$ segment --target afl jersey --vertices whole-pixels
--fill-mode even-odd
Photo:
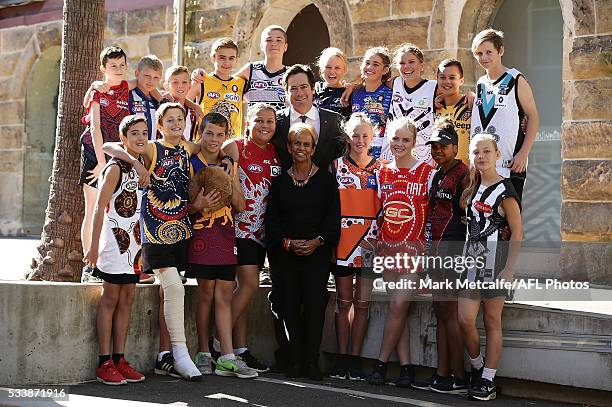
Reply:
[[[478,79],[476,97],[472,114],[471,134],[486,133],[493,135],[496,140],[501,154],[500,158],[496,163],[498,173],[506,178],[510,177],[510,162],[522,146],[525,136],[520,126],[520,122],[524,115],[518,100],[517,88],[518,78],[522,73],[515,69],[509,69],[496,80],[491,82],[486,75]]]
[[[151,178],[151,185],[144,188],[143,193],[141,215],[141,234],[143,243],[164,244],[173,244],[190,238],[194,232],[188,216],[187,206],[190,169],[189,154],[185,147],[181,144],[175,146],[158,139],[154,144],[154,154],[149,171]]]
[[[503,179],[492,185],[487,187],[477,183],[475,193],[472,197],[467,208],[467,239],[465,255],[475,258],[484,255],[484,267],[477,267],[477,265],[483,266],[483,262],[477,262],[465,271],[463,277],[470,281],[493,281],[496,274],[504,268],[507,255],[507,244],[502,245],[497,243],[501,240],[500,230],[508,225],[504,211],[501,205],[502,201],[511,197],[515,198],[520,205],[519,199],[513,186],[509,179]]]
[[[224,80],[213,74],[207,74],[201,86],[201,100],[200,105],[204,114],[212,112],[220,113],[227,118],[230,124],[230,129],[229,133],[233,139],[242,136],[242,111],[243,95],[245,88],[245,79],[238,77],[233,77],[228,80]]]
[[[258,147],[255,143],[241,139],[235,140],[240,154],[238,164],[238,173],[246,203],[245,210],[236,214],[235,234],[237,238],[244,238],[253,240],[263,246],[265,237],[265,215],[267,207],[269,190],[272,182],[281,172],[280,162],[273,144],[268,143],[265,149]]]
[[[455,165],[446,172],[439,168],[435,171],[431,184],[428,221],[430,225],[431,238],[433,242],[437,242],[441,240],[458,241],[464,241],[465,237],[465,225],[460,221],[464,213],[460,206],[460,197],[463,191],[461,185],[462,181],[468,172],[468,167],[462,161],[456,160]]]
[[[346,120],[352,114],[352,108],[350,104],[347,106],[342,106],[340,101],[342,94],[347,89],[343,87],[335,88],[329,87],[325,81],[319,81],[315,83],[314,105],[318,107],[333,111],[342,115]]]
[[[265,67],[264,61],[259,61],[250,64],[250,78],[247,84],[245,93],[247,98],[249,108],[258,103],[266,103],[270,104],[278,111],[288,106],[286,100],[286,95],[283,83],[283,76],[286,70],[286,66],[276,72],[272,73],[268,72]]]
[[[440,117],[449,117],[453,123],[458,136],[458,152],[456,158],[461,160],[467,165],[469,165],[468,149],[469,147],[470,133],[472,114],[472,109],[469,108],[467,97],[463,96],[455,105],[447,106],[440,109],[436,109],[436,119]]]
[[[431,157],[431,147],[425,143],[430,139],[433,126],[434,118],[434,101],[437,84],[436,80],[424,80],[413,88],[408,88],[400,75],[393,80],[393,95],[389,115],[390,120],[402,117],[409,117],[415,121],[417,129],[417,136],[413,154],[417,160],[425,162],[434,167],[436,166]],[[388,136],[386,136],[383,148],[383,158],[387,160],[393,159],[389,146]]]
[[[160,136],[157,131],[156,120],[156,111],[159,107],[159,103],[154,98],[143,95],[145,94],[137,87],[129,92],[129,98],[130,110],[132,114],[146,117],[148,129],[149,140],[157,140]]]
[[[367,114],[374,126],[379,131],[375,135],[371,143],[371,155],[375,158],[379,158],[381,153],[384,138],[385,130],[391,104],[392,89],[383,83],[374,92],[367,92],[363,85],[352,94],[352,113],[361,112]]]
[[[103,224],[100,235],[99,256],[97,266],[103,273],[114,274],[139,274],[141,270],[141,242],[139,221],[140,217],[141,193],[138,188],[138,175],[132,166],[123,161],[112,158],[104,169],[104,174],[113,165],[117,165],[120,170],[120,179],[104,212]]]
[[[336,263],[341,266],[356,267],[361,267],[363,263],[363,257],[366,253],[362,249],[361,244],[364,240],[377,241],[378,229],[376,220],[381,208],[381,202],[377,195],[376,174],[381,166],[380,162],[374,159],[364,168],[360,168],[349,156],[339,158],[334,161],[335,174],[340,196],[341,216],[341,233],[336,255]]]

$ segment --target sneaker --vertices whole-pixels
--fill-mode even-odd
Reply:
[[[212,375],[213,373],[212,365],[214,361],[211,356],[207,355],[203,352],[198,352],[195,357],[194,362],[199,371],[204,375]]]
[[[154,275],[151,275],[143,272],[139,274],[139,284],[152,284],[155,282],[155,278]]]
[[[256,370],[249,367],[246,364],[243,360],[237,358],[235,359],[225,359],[222,357],[218,357],[216,364],[215,375],[224,376],[232,376],[240,378],[254,378],[258,376],[258,374]]]
[[[96,368],[96,380],[107,385],[122,385],[127,384],[126,378],[118,371],[111,359],[102,364],[100,367]]]
[[[214,348],[214,341],[215,341],[214,337],[211,336],[209,339],[209,351],[211,354],[213,360],[212,364],[213,363],[214,365],[221,355],[221,353]]]
[[[348,369],[347,378],[352,381],[363,381],[367,380],[367,376],[360,367],[352,367]]]
[[[386,383],[386,373],[387,367],[386,363],[383,363],[379,361],[374,364],[372,373],[368,379],[368,383],[374,385],[381,385]]]
[[[468,389],[468,397],[479,400],[485,401],[490,400],[494,400],[496,397],[496,386],[494,382],[490,380],[481,377],[476,379],[472,386]]]
[[[335,365],[332,369],[329,374],[329,377],[332,378],[344,380],[348,378],[348,371],[345,366],[341,366]]]
[[[137,371],[129,365],[125,358],[122,357],[116,365],[116,368],[127,381],[127,382],[132,383],[141,382],[145,380],[145,376],[141,373]]]
[[[259,361],[252,355],[248,349],[236,357],[245,362],[247,366],[253,369],[259,373],[263,373],[267,372],[271,369]]]
[[[174,369],[174,361],[173,357],[171,353],[167,353],[163,355],[161,360],[156,360],[155,368],[153,373],[160,375],[168,375],[175,378],[182,378],[180,374]]]
[[[414,381],[414,367],[411,365],[401,367],[400,372],[400,376],[395,382],[396,387],[406,388],[410,388]]]
[[[444,377],[434,383],[430,384],[430,390],[440,393],[451,394],[466,394],[468,390],[468,385],[466,381],[455,376],[451,375],[450,377]]]
[[[413,382],[411,386],[413,388],[421,390],[429,391],[431,386],[436,383],[442,379],[443,378],[435,373],[429,377],[425,379]]]
[[[468,387],[471,387],[472,383],[482,376],[483,368],[484,370],[484,364],[480,369],[476,369],[473,367],[471,367],[471,371],[470,372],[466,374],[466,380],[468,384]]]

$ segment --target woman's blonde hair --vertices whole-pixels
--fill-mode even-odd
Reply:
[[[406,116],[401,116],[403,117],[396,118],[387,123],[386,129],[385,136],[390,141],[398,130],[404,128],[410,131],[413,137],[413,141],[416,142],[417,132],[417,128],[416,124],[413,119]]]
[[[348,59],[344,52],[338,48],[334,47],[328,47],[323,50],[317,60],[317,64],[319,68],[320,74],[322,77],[327,63],[331,57],[337,57],[342,60],[345,66],[345,71],[349,70],[348,69]]]
[[[477,143],[484,141],[490,142],[494,146],[495,151],[499,151],[496,139],[493,135],[485,133],[480,133],[473,136],[470,141],[469,148],[469,159],[471,163],[469,173],[468,183],[461,195],[460,202],[461,208],[465,209],[469,204],[477,184],[480,182],[480,172],[475,168],[474,163],[475,157],[474,153]]]
[[[319,136],[315,128],[307,123],[295,123],[290,127],[287,140],[290,144],[294,138],[300,135],[307,135],[312,138],[313,148],[317,141]]]

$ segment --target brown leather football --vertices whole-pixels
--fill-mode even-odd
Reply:
[[[218,190],[220,193],[220,197],[219,204],[210,210],[213,212],[226,206],[231,206],[232,186],[232,181],[229,175],[220,167],[206,167],[202,169],[191,178],[189,185],[189,201],[194,202],[201,188],[203,187],[205,196],[210,191],[214,189]]]

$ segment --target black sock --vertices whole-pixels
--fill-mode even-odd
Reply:
[[[98,367],[100,367],[107,361],[111,359],[111,356],[107,354],[108,355],[99,355],[99,362]]]
[[[357,355],[350,355],[349,363],[351,368],[357,370],[361,370],[362,366],[361,359],[361,357]]]
[[[380,360],[377,360],[374,365],[374,369],[376,369],[380,371],[386,371],[387,363]]]
[[[400,374],[401,376],[408,375],[412,377],[414,377],[414,365],[410,364],[405,364],[407,365],[401,365],[401,372]]]
[[[112,356],[113,362],[116,364],[118,364],[120,359],[124,357],[124,355],[123,353],[119,354],[117,353],[113,353]]]

